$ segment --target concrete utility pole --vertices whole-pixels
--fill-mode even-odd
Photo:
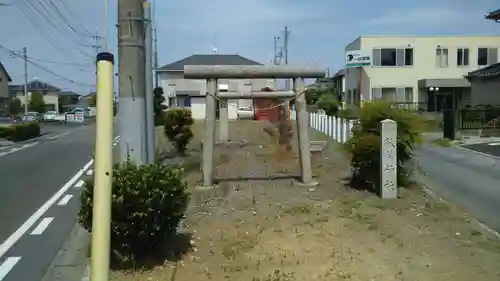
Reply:
[[[146,143],[146,137],[144,133],[146,130],[145,113],[146,115],[145,90],[145,63],[144,42],[145,38],[144,33],[144,14],[143,1],[133,0],[120,0],[118,3],[118,57],[119,67],[118,71],[119,95],[119,130],[121,138],[120,145],[120,157],[122,161],[129,159],[136,164],[143,164],[147,162]]]
[[[287,26],[285,26],[284,33],[284,45],[283,49],[284,53],[284,61],[285,65],[288,65],[288,50],[289,36],[291,32],[292,31],[289,31]],[[290,90],[290,79],[286,79],[285,83],[286,89],[286,90]]]
[[[275,36],[274,39],[274,54],[273,63],[274,65],[278,65],[280,64],[281,56],[281,51],[279,46],[278,48],[278,40],[281,38],[277,36]]]
[[[154,110],[153,89],[154,85],[153,72],[153,36],[152,19],[151,2],[148,0],[144,0],[144,10],[145,44],[145,81],[146,79],[145,88],[146,116],[145,115],[146,123],[146,128],[145,132],[146,136],[147,158],[146,159],[148,164],[153,164],[155,160],[155,154],[156,150],[155,143],[155,125]]]
[[[159,65],[158,58],[158,47],[157,30],[155,26],[156,20],[156,4],[152,4],[152,14],[151,19],[153,31],[153,56],[154,62],[153,60],[154,80],[155,88],[160,86],[159,85],[159,79],[158,74],[156,71],[158,68],[158,63]]]
[[[158,73],[156,72],[158,68],[158,47],[157,32],[156,28],[153,29],[154,45],[154,63],[153,63],[155,75],[155,87],[159,87],[159,80]]]
[[[92,48],[95,49],[96,53],[96,55],[99,54],[100,51],[102,46],[101,46],[100,42],[103,37],[99,36],[98,32],[96,32],[96,33],[93,37],[94,43],[92,44]],[[97,91],[97,64],[98,62],[96,60],[96,66],[95,64],[96,70],[95,74],[96,76],[96,93]]]
[[[104,42],[104,51],[108,52],[109,50],[108,44],[109,40],[109,0],[104,0],[104,19],[103,28],[104,26],[103,32],[104,32],[103,36]]]
[[[102,46],[101,46],[100,42],[103,37],[99,36],[98,32],[96,32],[96,33],[93,37],[94,43],[92,44],[92,48],[96,50],[96,54],[98,54],[100,51]],[[97,61],[96,64],[97,66]]]
[[[27,47],[24,47],[22,50],[24,62],[24,114],[27,115],[28,111],[29,102],[28,89],[28,62],[27,51]]]

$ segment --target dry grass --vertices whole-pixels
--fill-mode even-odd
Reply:
[[[360,280],[407,281],[432,280],[441,281],[500,280],[500,243],[468,220],[463,213],[451,206],[438,202],[416,189],[402,191],[402,198],[394,201],[383,201],[368,193],[355,191],[344,186],[344,179],[349,170],[347,161],[333,142],[323,153],[313,155],[314,172],[320,185],[314,188],[296,186],[283,175],[298,175],[297,156],[280,150],[263,131],[260,123],[250,121],[229,124],[231,138],[248,141],[246,145],[221,145],[216,148],[218,188],[204,191],[194,189],[200,178],[198,170],[188,176],[193,194],[182,229],[193,234],[193,249],[178,262],[166,261],[151,269],[112,272],[112,281],[209,280],[278,281],[291,280]],[[197,126],[195,130],[197,137],[192,145],[193,149],[199,148],[199,134],[202,128]],[[311,139],[320,140],[326,137],[311,131]],[[195,149],[191,156],[199,157]],[[264,178],[279,178],[272,181]]]

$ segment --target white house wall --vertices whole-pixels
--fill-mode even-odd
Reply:
[[[418,85],[418,80],[423,79],[460,79],[470,72],[483,67],[477,65],[478,48],[496,48],[500,51],[500,37],[496,36],[480,36],[418,37],[379,37],[376,36],[372,37],[361,37],[354,41],[346,47],[346,51],[351,50],[362,50],[371,54],[374,48],[413,48],[413,66],[372,66],[363,68],[362,85],[362,93],[364,98],[371,97],[371,88],[413,87],[413,102],[422,102],[426,95],[426,90],[424,89],[419,92]],[[448,48],[448,67],[440,67],[436,66],[436,47],[444,48]],[[469,66],[457,66],[457,48],[469,48]],[[346,78],[346,92],[350,89],[356,89],[356,75],[350,75],[354,70],[352,68]]]
[[[51,105],[53,106],[55,111],[59,112],[59,97],[56,92],[50,92],[46,93],[43,93],[43,99],[46,105]],[[18,92],[20,93],[16,93],[16,98],[20,100],[21,105],[24,106],[25,100],[26,100],[23,92]],[[31,98],[33,92],[28,92],[28,102]]]
[[[166,101],[165,103],[168,105],[168,98],[176,96],[176,91],[187,91],[198,92],[203,96],[207,91],[206,84],[206,80],[202,79],[184,79],[182,72],[160,72],[158,76],[159,78],[159,85],[163,88]],[[229,91],[247,92],[249,94],[253,91],[259,91],[263,88],[268,87],[275,88],[276,83],[276,79],[220,79],[218,83],[228,85]],[[191,109],[193,118],[198,119],[205,119],[205,99],[202,97],[191,97]],[[243,99],[236,99],[234,100],[229,100],[228,109],[228,119],[237,119],[237,107],[253,106],[253,100]]]
[[[237,119],[238,117],[237,112],[238,104],[238,100],[232,99],[231,100],[227,100],[228,104],[228,119],[233,120]]]
[[[191,106],[192,118],[196,120],[203,119],[205,119],[206,111],[205,105],[206,105],[204,97],[193,97],[191,100]]]

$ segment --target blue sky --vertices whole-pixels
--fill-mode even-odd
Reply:
[[[500,24],[483,19],[485,14],[500,7],[498,0],[429,0],[411,1],[407,0],[351,1],[329,0],[181,0],[153,0],[156,12],[156,22],[159,44],[159,62],[160,66],[196,53],[211,53],[214,41],[220,54],[238,54],[263,63],[269,62],[273,56],[273,36],[279,36],[285,25],[291,30],[289,52],[290,64],[312,64],[330,68],[332,72],[343,67],[344,59],[344,47],[358,36],[382,34],[416,35],[461,34],[500,35]],[[13,5],[0,8],[0,45],[17,50],[26,45],[33,62],[59,75],[58,76],[32,65],[29,68],[29,79],[36,78],[62,88],[83,93],[91,92],[95,79],[93,65],[95,50],[90,47],[94,42],[90,33],[104,34],[104,7],[103,0],[0,0],[0,2],[9,2]],[[22,60],[13,58],[6,52],[0,50],[0,61],[4,64],[16,83],[22,83],[23,74]],[[109,43],[112,53],[116,50],[116,13],[117,0],[110,0],[109,19]]]

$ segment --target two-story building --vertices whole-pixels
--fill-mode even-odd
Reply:
[[[0,63],[0,116],[5,116],[9,114],[9,84],[12,80],[7,71],[1,62]]]
[[[38,93],[42,94],[45,105],[45,111],[54,111],[59,112],[61,107],[60,106],[60,98],[63,96],[70,96],[79,97],[79,95],[75,93],[66,91],[61,91],[61,89],[57,87],[41,81],[36,79],[31,81],[27,83],[28,97],[28,103],[33,93]],[[10,85],[9,88],[10,96],[13,97],[18,98],[23,106],[26,100],[24,92],[24,85]]]
[[[498,62],[500,43],[500,36],[363,36],[356,39],[345,47],[346,57],[345,85],[346,89],[345,102],[358,105],[365,101],[380,99],[385,99],[396,103],[412,105],[421,109],[431,111],[440,111],[444,106],[472,104],[483,103],[480,99],[471,94],[470,83],[464,76],[473,71],[494,64]]]
[[[186,107],[191,108],[193,119],[205,119],[205,97],[207,93],[206,85],[206,81],[201,79],[185,79],[183,71],[185,65],[262,65],[261,63],[248,59],[238,55],[212,54],[196,54],[166,65],[157,70],[157,74],[159,85],[163,88],[166,101],[169,107]],[[266,87],[275,88],[275,79],[220,79],[218,87],[219,91],[244,92],[259,91]],[[244,99],[228,100],[228,114],[230,119],[237,119],[237,109],[240,107],[253,106],[253,101]]]

